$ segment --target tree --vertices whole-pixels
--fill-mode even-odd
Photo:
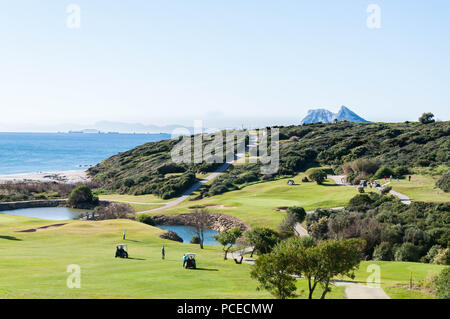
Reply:
[[[298,223],[302,223],[305,220],[306,214],[305,208],[297,206],[287,207],[287,212],[290,213],[294,214]]]
[[[308,281],[309,294],[307,298],[312,299],[315,288],[319,285],[323,288],[321,299],[324,299],[328,291],[330,291],[329,284],[331,279],[339,275],[343,275],[354,279],[354,271],[359,265],[362,258],[362,250],[365,244],[363,240],[357,239],[350,239],[343,241],[324,241],[320,242],[315,246],[307,248],[292,246],[286,254],[290,257],[289,269],[292,274],[305,277]]]
[[[418,247],[411,243],[406,242],[408,243],[403,243],[395,252],[395,261],[406,261],[415,262],[419,261],[420,255],[420,251]]]
[[[434,118],[434,114],[430,112],[426,113],[423,113],[421,117],[419,117],[419,122],[423,123],[421,124],[426,124],[433,123],[435,122]]]
[[[384,261],[392,261],[394,256],[393,257],[393,253],[392,248],[390,244],[386,242],[383,242],[376,246],[373,253],[373,260]]]
[[[192,225],[194,229],[195,234],[199,237],[199,240],[200,248],[203,249],[204,237],[204,232],[207,228],[208,230],[209,222],[209,212],[205,209],[198,210],[196,209],[192,215]]]
[[[219,243],[223,245],[223,249],[225,253],[224,256],[224,260],[227,260],[227,255],[229,251],[233,246],[236,242],[236,241],[242,234],[242,230],[238,227],[236,227],[229,230],[224,231],[219,234],[214,236],[215,240],[219,242]]]
[[[283,239],[284,238],[292,236],[295,229],[296,222],[297,223],[301,223],[305,220],[306,214],[306,212],[303,207],[293,206],[287,208],[287,213],[285,217],[279,226],[280,235]]]
[[[71,207],[77,208],[81,208],[98,204],[98,197],[94,196],[91,190],[88,186],[82,185],[83,186],[76,187],[70,194],[68,200],[68,205]]]
[[[324,170],[320,169],[315,169],[310,173],[308,177],[315,182],[320,185],[321,184],[325,181],[327,177],[327,173]]]
[[[251,255],[252,257],[255,250],[261,254],[266,254],[271,252],[273,248],[279,241],[279,236],[277,232],[269,228],[255,227],[245,233],[246,242],[250,245],[254,247],[254,249]]]
[[[436,184],[436,188],[437,187],[441,189],[445,192],[450,192],[450,171],[448,172],[443,174],[439,179]]]
[[[291,259],[284,251],[278,251],[277,253],[265,254],[259,257],[256,261],[251,272],[251,277],[259,281],[258,290],[265,289],[278,299],[286,299],[295,296],[296,287],[294,278],[289,271],[290,267],[289,266]]]

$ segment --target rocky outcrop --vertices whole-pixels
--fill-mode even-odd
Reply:
[[[218,232],[231,229],[235,227],[240,227],[243,233],[251,228],[246,224],[237,218],[232,216],[218,213],[208,213],[207,223],[207,227]],[[194,222],[193,213],[187,213],[189,214],[171,215],[156,215],[152,217],[157,225],[182,225],[195,226]]]
[[[0,211],[5,211],[18,209],[29,208],[48,207],[52,207],[65,206],[66,204],[66,200],[58,200],[54,199],[56,200],[40,200],[28,201],[8,202],[4,202],[0,203]]]
[[[159,236],[160,238],[170,240],[179,242],[183,242],[183,240],[178,234],[174,232],[169,230],[170,231],[168,231],[164,233]]]

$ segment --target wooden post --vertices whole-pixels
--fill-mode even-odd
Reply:
[[[410,272],[410,290],[412,290],[412,272]]]

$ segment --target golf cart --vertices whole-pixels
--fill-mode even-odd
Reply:
[[[196,264],[195,255],[197,254],[193,253],[187,253],[186,256],[186,263],[185,268],[188,269],[196,269]]]
[[[124,258],[128,258],[127,245],[125,244],[117,244],[116,247],[116,252],[115,257],[118,258],[116,257]]]

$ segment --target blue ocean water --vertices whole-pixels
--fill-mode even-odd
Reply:
[[[97,134],[75,133],[0,133],[0,175],[25,173],[48,172],[52,172],[72,170],[85,170],[90,165],[94,165],[109,157],[118,153],[126,151],[143,144],[170,138],[170,134]]]

